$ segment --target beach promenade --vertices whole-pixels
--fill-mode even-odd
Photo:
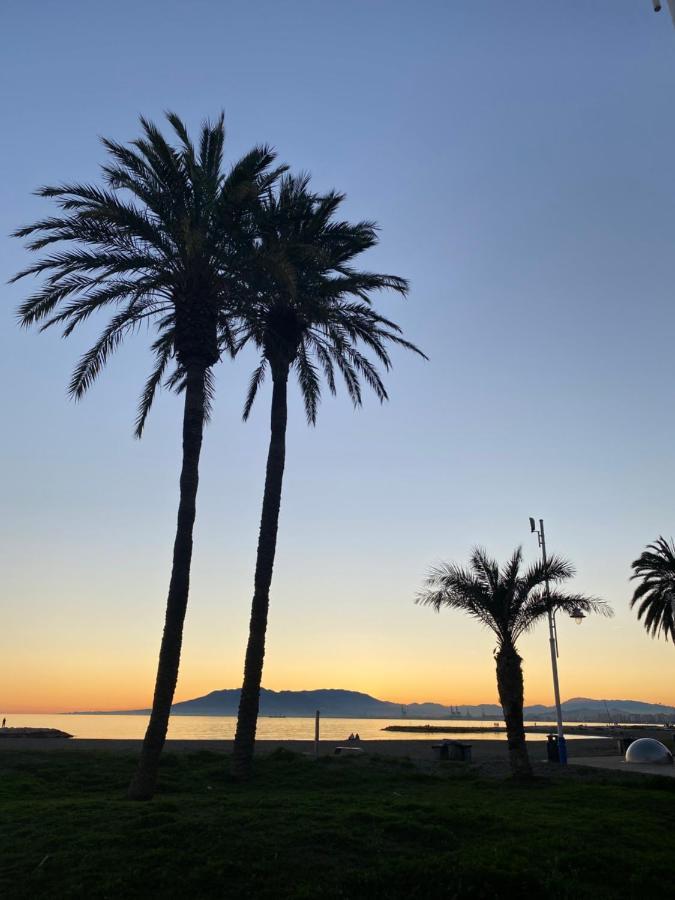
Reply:
[[[131,753],[140,752],[142,741],[134,739],[27,738],[0,739],[0,750],[79,751],[105,751],[119,753]],[[433,736],[427,741],[417,739],[411,740],[369,740],[350,745],[360,747],[367,753],[419,760],[434,760],[432,745],[438,742],[438,737]],[[228,754],[232,752],[233,740],[166,740],[165,751],[171,753],[192,753],[202,751],[217,752]],[[590,738],[568,742],[569,757],[613,756],[618,754],[616,742],[606,739]],[[470,737],[462,742],[472,744],[473,763],[491,760],[507,761],[507,743],[503,740],[483,740],[471,742]],[[301,754],[314,754],[314,742],[310,740],[261,740],[256,742],[256,754],[268,754],[280,748]],[[528,744],[528,750],[533,760],[546,760],[546,741],[530,740]],[[336,747],[344,745],[345,741],[319,741],[319,755],[333,755]]]

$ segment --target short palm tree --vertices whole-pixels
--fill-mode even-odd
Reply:
[[[515,777],[526,777],[532,774],[526,747],[523,717],[524,691],[522,661],[516,646],[518,639],[548,614],[549,604],[554,611],[611,614],[611,610],[604,601],[578,594],[564,594],[555,586],[571,578],[575,573],[570,563],[558,557],[552,557],[545,566],[541,561],[523,570],[522,548],[518,548],[502,568],[479,547],[472,552],[468,569],[445,563],[430,570],[423,590],[419,592],[415,602],[437,609],[448,608],[465,612],[493,631],[497,639],[495,654],[498,692],[505,719],[511,769]],[[547,582],[554,585],[547,596]]]
[[[408,284],[400,277],[360,271],[352,267],[356,257],[377,243],[376,228],[370,221],[351,224],[334,218],[344,196],[334,192],[321,196],[311,193],[307,176],[285,176],[263,199],[259,209],[257,275],[258,303],[248,312],[239,337],[239,346],[253,344],[261,356],[251,381],[243,416],[247,418],[260,385],[268,372],[272,379],[271,429],[258,544],[250,627],[234,747],[233,774],[243,779],[250,775],[255,739],[264,656],[270,592],[275,554],[284,469],[288,379],[292,371],[297,377],[308,422],[314,425],[321,393],[321,375],[331,393],[336,392],[336,372],[341,375],[355,407],[362,402],[361,381],[365,382],[382,402],[388,397],[377,367],[359,347],[369,350],[386,370],[390,367],[388,343],[421,353],[401,336],[399,326],[377,314],[371,305],[371,293],[388,288],[405,296]]]
[[[632,578],[641,580],[631,599],[631,608],[637,606],[637,615],[639,620],[644,618],[644,626],[653,638],[663,634],[666,640],[671,639],[675,644],[675,546],[672,541],[667,541],[662,535],[631,564],[634,571]]]
[[[129,145],[103,140],[111,161],[103,167],[104,187],[79,184],[42,188],[39,195],[55,200],[61,212],[16,232],[16,236],[29,238],[29,250],[51,249],[45,256],[15,277],[44,276],[43,286],[20,306],[19,314],[22,325],[41,324],[41,330],[63,324],[66,336],[92,315],[111,307],[115,310],[98,340],[79,362],[70,382],[70,394],[78,399],[87,391],[122,340],[145,324],[155,325],[155,366],[141,397],[135,433],[140,436],[153,399],[163,380],[184,391],[183,450],[179,505],[171,576],[152,709],[137,771],[128,791],[131,798],[144,800],[153,796],[159,758],[164,743],[178,672],[184,619],[188,597],[201,443],[211,388],[211,370],[220,357],[229,329],[228,311],[235,301],[241,305],[241,262],[250,246],[251,207],[279,173],[269,169],[275,156],[267,147],[256,147],[224,175],[222,159],[224,139],[223,117],[202,127],[199,146],[196,150],[182,121],[172,113],[167,116],[178,140],[174,148],[149,121],[141,119],[143,135]]]

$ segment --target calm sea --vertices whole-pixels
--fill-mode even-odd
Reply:
[[[138,715],[80,715],[46,714],[9,714],[7,718],[7,727],[45,727],[56,728],[80,738],[138,739],[143,738],[148,718]],[[363,740],[429,739],[429,734],[392,732],[382,730],[388,725],[425,725],[426,720],[322,718],[320,731],[322,739],[342,741],[352,733],[358,733]],[[176,716],[170,719],[168,737],[174,739],[225,740],[234,738],[236,718],[228,716]],[[314,722],[313,718],[288,717],[261,717],[258,722],[257,737],[262,740],[312,740],[314,736]],[[429,721],[430,725],[472,726],[489,725],[500,720],[473,720]],[[505,733],[471,734],[471,740],[506,740]],[[529,734],[528,739],[543,739],[543,735]]]

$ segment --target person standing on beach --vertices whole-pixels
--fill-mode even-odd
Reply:
[[[6,717],[3,717],[2,724],[2,725],[3,730],[6,726]]]

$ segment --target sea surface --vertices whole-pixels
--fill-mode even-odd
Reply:
[[[59,729],[79,738],[143,739],[148,717],[140,715],[8,714],[7,727],[46,727]],[[420,720],[405,718],[394,719],[330,718],[320,719],[320,738],[327,740],[343,741],[352,733],[358,733],[362,740],[429,740],[429,734],[422,732],[390,732],[383,730],[387,725],[469,726],[489,726],[504,721],[475,719],[455,720]],[[168,734],[169,739],[226,740],[234,738],[236,716],[175,716],[170,719]],[[297,717],[263,717],[258,720],[257,737],[262,740],[314,740],[314,719]],[[506,733],[466,733],[471,740],[506,740]],[[544,740],[542,734],[527,734],[527,739]],[[463,736],[457,733],[442,736]],[[568,739],[576,739],[577,735],[570,735]],[[550,730],[556,730],[553,723]]]

